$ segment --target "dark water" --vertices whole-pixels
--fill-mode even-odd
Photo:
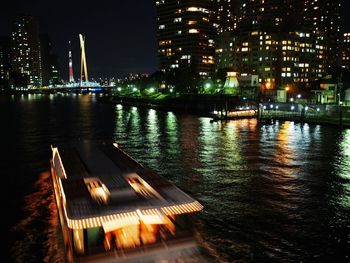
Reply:
[[[114,139],[133,156],[144,164],[154,169],[181,188],[201,201],[206,208],[198,217],[197,227],[199,240],[216,262],[349,262],[350,246],[350,130],[338,130],[334,128],[287,122],[258,126],[255,120],[243,120],[226,123],[210,123],[209,119],[160,111],[100,103],[92,96],[49,96],[34,95],[0,99],[1,138],[0,163],[3,230],[6,238],[5,259],[20,262],[59,262],[62,255],[57,246],[57,217],[52,197],[49,170],[50,144],[72,139]]]

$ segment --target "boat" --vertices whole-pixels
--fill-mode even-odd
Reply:
[[[167,257],[176,258],[185,255],[200,253],[197,243],[194,237],[193,216],[203,209],[202,205],[196,200],[152,170],[145,167],[129,155],[116,143],[101,141],[76,141],[57,145],[51,145],[52,155],[50,161],[54,194],[61,226],[66,259],[67,262],[153,262]]]

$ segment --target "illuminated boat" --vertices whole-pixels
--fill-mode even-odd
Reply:
[[[127,154],[116,144],[101,142],[82,141],[52,147],[51,171],[55,196],[62,229],[67,261],[100,261],[121,262],[126,259],[139,258],[149,259],[163,255],[176,255],[185,249],[187,253],[194,253],[197,248],[196,243],[193,237],[192,220],[193,213],[201,211],[203,208],[201,204],[153,171],[146,168]]]

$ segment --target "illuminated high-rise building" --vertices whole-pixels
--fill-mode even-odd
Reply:
[[[219,28],[218,32],[231,32],[237,29],[238,16],[239,12],[239,0],[218,0],[218,11],[217,13]]]
[[[228,41],[223,47],[218,47],[217,52],[220,54],[218,64],[222,68],[244,73],[254,74],[259,76],[259,82],[267,89],[275,89],[290,86],[294,86],[298,88],[310,88],[310,84],[324,75],[323,62],[319,57],[323,52],[323,48],[315,44],[315,40],[309,32],[293,31],[282,33],[269,32],[256,30],[232,35],[226,40]]]
[[[50,38],[47,34],[41,34],[40,37],[40,45],[41,63],[42,83],[43,86],[48,86],[50,82],[51,74],[51,60],[52,44]]]
[[[260,84],[271,89],[283,88],[287,86],[294,86],[298,88],[310,90],[312,83],[326,74],[327,66],[331,64],[329,57],[330,50],[334,50],[334,46],[329,39],[336,39],[331,37],[332,33],[328,37],[328,41],[325,36],[326,32],[338,32],[336,9],[334,3],[325,4],[327,0],[266,0],[262,1],[244,0],[239,0],[239,12],[236,18],[236,28],[231,31],[219,33],[216,50],[217,70],[225,69],[259,75]],[[315,5],[311,6],[315,13],[309,11],[311,2],[324,3],[320,9]],[[325,18],[329,15],[327,10],[333,10],[332,14],[336,15],[335,19]],[[321,24],[316,21],[323,21],[322,26],[316,26]]]
[[[294,29],[298,16],[297,14],[298,10],[297,0],[261,0],[257,1],[251,0],[240,0],[239,7],[238,27],[240,31],[247,31],[259,29],[262,29],[269,32],[276,31],[288,31]]]
[[[52,51],[52,43],[49,36],[46,34],[41,34],[40,37],[40,48],[41,60],[42,82],[42,86],[51,86],[57,84],[59,81],[58,60],[57,57]]]
[[[302,25],[309,29],[312,33],[316,36],[318,44],[325,46],[325,57],[323,58],[325,62],[325,66],[327,71],[333,66],[339,66],[340,62],[340,55],[339,48],[341,39],[340,26],[340,9],[341,7],[340,0],[302,0],[302,15],[300,16],[302,20]]]
[[[13,28],[11,38],[12,64],[12,68],[15,73],[26,77],[28,87],[38,87],[42,85],[42,76],[41,63],[40,44],[39,35],[38,24],[37,20],[33,17],[29,16],[19,16],[14,19],[13,24]]]
[[[58,84],[61,84],[59,68],[58,56],[54,54],[51,54],[50,59],[50,68],[51,66],[50,73],[50,85],[52,85],[54,86]]]
[[[350,33],[344,33],[343,37],[342,50],[342,67],[350,70]]]
[[[2,92],[9,88],[10,73],[11,67],[10,62],[11,64],[10,49],[10,39],[7,37],[0,37],[0,92]]]
[[[157,20],[158,52],[160,64],[160,69],[164,72],[169,72],[176,69],[189,70],[201,76],[210,76],[215,70],[215,39],[219,25],[217,23],[217,0],[156,0]]]

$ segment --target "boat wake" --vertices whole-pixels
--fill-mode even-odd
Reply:
[[[16,242],[15,242],[11,252],[15,262],[64,262],[64,253],[61,247],[62,239],[59,229],[59,221],[51,183],[50,172],[42,172],[34,185],[35,191],[25,197],[25,205],[23,209],[26,217],[13,227],[12,231],[15,236],[18,237]]]
[[[206,262],[211,262],[226,263],[230,262],[227,259],[220,255],[220,254],[217,250],[213,244],[208,241],[205,240],[205,239],[200,232],[196,232],[195,237],[201,247],[205,250],[205,254]]]

